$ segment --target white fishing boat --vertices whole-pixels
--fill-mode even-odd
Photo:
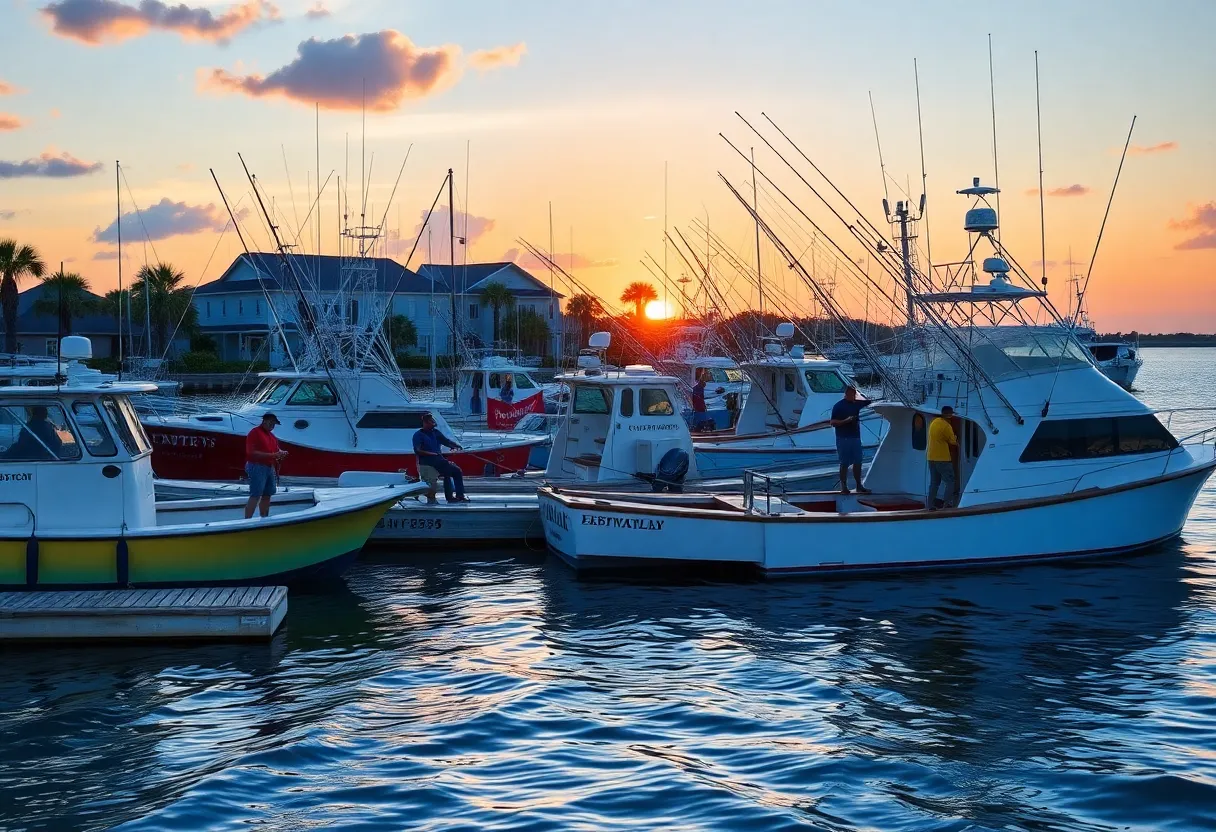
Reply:
[[[81,364],[69,361],[54,386],[0,386],[0,584],[6,588],[49,588],[257,584],[311,580],[335,575],[354,559],[387,507],[420,487],[384,478],[374,487],[302,490],[266,518],[244,519],[246,495],[197,495],[178,501],[155,501],[150,443],[129,399],[156,389],[148,383],[97,381]],[[87,338],[67,337],[62,340],[63,355],[84,361],[92,350]]]
[[[969,261],[969,283],[912,295],[927,321],[929,370],[906,376],[896,400],[887,399],[873,408],[890,426],[864,480],[871,493],[845,495],[824,491],[797,492],[771,486],[763,475],[748,474],[743,495],[614,495],[549,485],[539,490],[547,546],[576,568],[729,564],[772,576],[1012,563],[1125,553],[1152,547],[1179,534],[1198,492],[1216,467],[1216,428],[1176,439],[1146,405],[1107,379],[1027,274],[1014,272],[996,236],[996,213],[985,200],[997,191],[977,182],[962,192],[978,202],[967,214],[966,229],[995,248],[978,271]],[[956,495],[945,495],[945,507],[928,507],[930,472],[925,453],[928,425],[946,405],[953,407],[958,441]]]
[[[455,426],[510,431],[526,414],[545,414],[547,403],[556,399],[561,385],[538,383],[531,374],[534,368],[521,365],[517,359],[495,353],[483,351],[475,354],[472,360],[460,368],[454,389],[454,405],[448,416],[448,422]]]
[[[829,423],[832,407],[843,398],[845,388],[852,383],[844,363],[806,354],[801,346],[784,347],[783,340],[793,336],[793,324],[778,325],[778,338],[766,340],[764,358],[742,363],[742,368],[751,380],[751,388],[732,434],[698,438],[694,444],[698,466],[705,475],[724,476],[737,475],[747,468],[770,466],[833,464],[837,458],[834,430]],[[876,414],[865,413],[861,421],[863,453],[867,459],[873,455],[886,427]]]

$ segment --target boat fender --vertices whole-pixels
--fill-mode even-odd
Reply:
[[[129,552],[127,542],[124,537],[118,540],[116,547],[116,581],[119,586],[124,587],[129,587]]]
[[[32,587],[38,585],[39,547],[37,536],[32,536],[27,540],[26,553],[26,585]]]

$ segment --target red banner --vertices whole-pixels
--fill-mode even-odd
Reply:
[[[487,398],[487,427],[491,429],[506,430],[513,428],[522,417],[530,413],[544,413],[543,393],[538,392],[530,396],[512,403],[507,403],[494,398]]]

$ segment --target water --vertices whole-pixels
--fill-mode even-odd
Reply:
[[[1001,570],[832,581],[648,587],[574,580],[562,565],[527,551],[381,557],[350,572],[346,590],[293,598],[286,628],[270,645],[0,650],[0,827],[7,829],[294,829],[309,828],[480,830],[490,829],[1177,830],[1216,829],[1216,486],[1209,482],[1178,544],[1131,559]],[[1160,407],[1216,405],[1216,350],[1148,350],[1139,385],[1145,398]]]

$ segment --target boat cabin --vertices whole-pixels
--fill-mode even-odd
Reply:
[[[736,433],[740,435],[759,434],[805,427],[829,419],[832,407],[843,398],[844,390],[850,383],[844,363],[817,357],[807,357],[796,345],[784,354],[770,355],[763,359],[744,363],[742,367],[753,383],[736,426]]]
[[[489,427],[497,429],[510,429],[527,413],[544,412],[544,388],[533,379],[528,368],[500,355],[485,355],[474,364],[460,368],[454,395],[454,414],[465,419],[485,420]]]
[[[183,417],[153,417],[159,425],[172,426],[177,420],[215,428],[223,427],[243,434],[259,422],[263,413],[273,411],[281,423],[274,433],[281,441],[312,446],[331,447],[347,445],[353,434],[355,447],[362,451],[397,450],[409,446],[414,431],[421,428],[423,414],[429,412],[436,418],[437,428],[451,438],[454,433],[444,417],[451,404],[411,400],[403,390],[378,373],[345,371],[321,372],[272,371],[259,374],[261,381],[247,401],[232,413],[209,412]]]
[[[156,525],[150,444],[129,397],[156,391],[155,385],[147,383],[96,382],[89,374],[73,374],[71,362],[65,364],[67,371],[55,386],[0,385],[0,528],[34,537],[42,531],[83,529],[114,531]],[[81,358],[88,358],[92,348],[87,339],[76,336],[63,338],[63,352]],[[43,546],[40,569],[70,568],[71,563],[57,563],[51,546]],[[12,549],[6,555],[24,558],[24,553]]]
[[[569,402],[554,439],[546,472],[547,477],[592,482],[626,481],[638,474],[653,474],[663,456],[672,449],[683,449],[689,456],[688,479],[698,477],[690,432],[678,409],[680,378],[658,374],[648,365],[631,365],[622,369],[589,367],[586,371],[557,376],[570,390]]]

